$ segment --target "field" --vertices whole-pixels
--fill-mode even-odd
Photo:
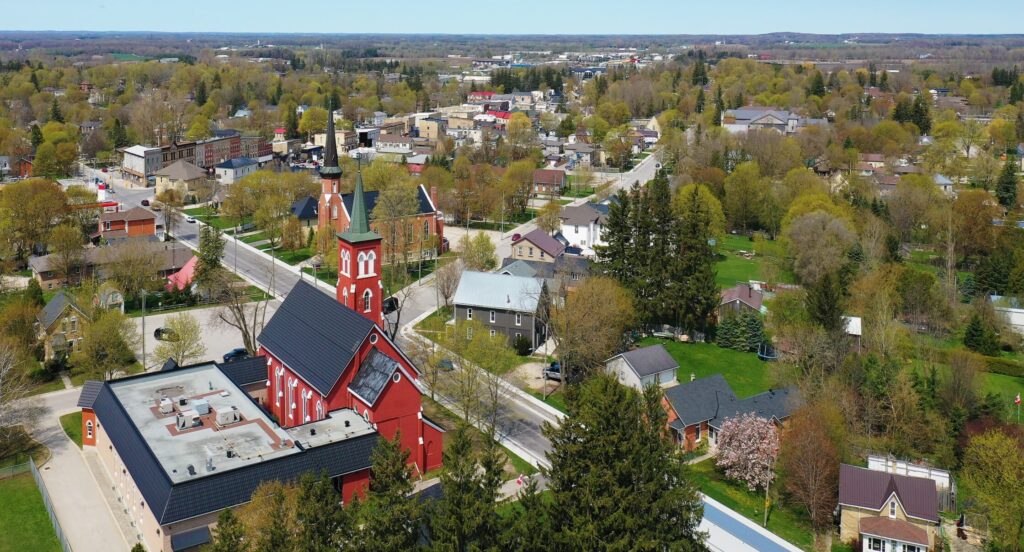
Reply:
[[[773,383],[768,363],[759,360],[755,353],[745,353],[719,347],[709,343],[682,343],[656,338],[646,338],[637,344],[642,347],[658,344],[664,345],[670,354],[680,365],[676,375],[680,383],[689,382],[691,373],[700,378],[721,373],[739,399],[766,391],[772,387]]]
[[[44,506],[41,495],[30,473],[25,473],[6,479],[0,480],[0,494],[3,498],[3,506],[0,510],[0,550],[6,550],[24,552],[57,552],[61,549]]]

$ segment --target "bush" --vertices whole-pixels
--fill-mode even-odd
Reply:
[[[513,342],[513,347],[516,352],[518,356],[528,356],[532,351],[532,347],[529,339],[522,335],[518,335]]]
[[[48,383],[56,379],[56,373],[50,371],[45,368],[39,368],[30,372],[29,377],[32,382],[38,384]]]
[[[1024,377],[1024,364],[1007,358],[991,357],[984,357],[986,371],[992,373],[1016,377]]]

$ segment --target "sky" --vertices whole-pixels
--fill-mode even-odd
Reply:
[[[1024,33],[1024,0],[984,0],[977,2],[942,0],[776,0],[772,2],[761,0],[516,0],[505,2],[434,0],[387,0],[379,1],[323,0],[212,0],[172,2],[153,0],[5,0],[0,30],[158,31],[304,33],[542,34],[757,34],[783,31],[828,34],[879,32],[960,34]]]

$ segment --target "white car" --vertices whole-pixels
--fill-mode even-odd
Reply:
[[[196,219],[195,218],[191,216],[187,216],[186,219],[185,219],[187,223],[195,223],[196,221]]]

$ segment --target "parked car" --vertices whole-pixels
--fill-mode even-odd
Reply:
[[[195,218],[191,216],[187,216],[185,220],[186,220],[187,223],[196,223],[196,219]]]
[[[225,364],[244,359],[249,358],[249,352],[244,348],[236,348],[223,355],[223,361]]]
[[[385,299],[382,306],[384,316],[387,315],[397,310],[398,308],[398,299],[392,296]]]
[[[514,233],[512,237],[512,242],[515,242],[520,240],[522,236],[521,235],[520,233]]]
[[[148,199],[144,199],[141,201],[141,205],[146,207],[150,206],[150,202]]]
[[[179,337],[173,329],[160,327],[155,330],[153,335],[156,340],[163,341],[178,341]]]
[[[108,173],[108,169],[105,167],[100,170],[104,173]]]
[[[550,363],[549,367],[546,367],[543,372],[543,378],[546,380],[562,381],[562,375],[561,370],[560,363],[556,361]]]
[[[453,371],[455,367],[454,362],[450,359],[440,359],[437,364],[438,368],[444,371],[449,371],[447,372]]]

